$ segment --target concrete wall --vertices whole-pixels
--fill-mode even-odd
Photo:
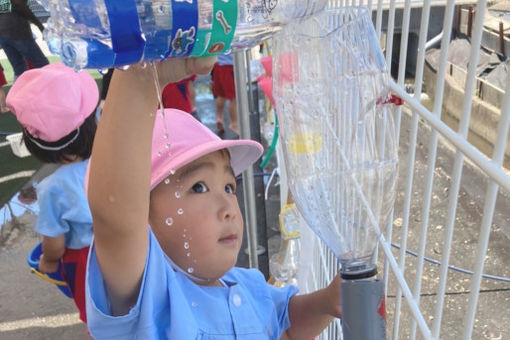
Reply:
[[[500,111],[499,107],[491,104],[486,100],[482,100],[475,94],[473,94],[468,140],[482,152],[490,157],[492,156],[500,115]],[[457,131],[464,100],[464,87],[458,82],[461,78],[459,69],[454,67],[448,67],[448,73],[445,78],[445,87],[443,101],[443,109],[441,119],[447,123],[451,128]],[[433,101],[435,95],[434,90],[436,86],[436,72],[427,64],[424,71],[424,79],[425,91]],[[510,135],[507,140],[505,155],[505,167],[510,170]],[[492,98],[491,101],[497,101],[500,96],[493,88],[486,97]]]

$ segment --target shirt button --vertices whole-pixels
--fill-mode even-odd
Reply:
[[[234,294],[233,297],[233,304],[237,307],[239,307],[241,305],[242,301],[241,297],[237,294]]]

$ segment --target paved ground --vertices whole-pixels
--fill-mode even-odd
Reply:
[[[39,241],[39,237],[33,232],[34,216],[27,213],[20,218],[20,229],[14,231],[8,243],[0,248],[0,265],[2,276],[0,283],[0,338],[6,340],[29,339],[88,339],[85,326],[78,318],[73,301],[62,294],[55,286],[44,281],[31,274],[26,263],[26,258],[29,251]]]
[[[453,241],[451,247],[450,265],[469,270],[473,270],[483,210],[487,178],[468,162],[463,168],[461,186],[458,200]],[[473,335],[471,339],[510,339],[510,282],[483,279]],[[441,260],[446,220],[454,152],[441,138],[435,168],[435,177],[427,234],[425,256],[437,260]],[[499,194],[490,236],[489,249],[486,257],[484,273],[510,278],[510,210],[510,193],[504,192]],[[470,276],[451,269],[448,274],[440,339],[462,339],[464,315],[470,290]],[[417,251],[421,221],[426,217],[422,215],[423,197],[425,186],[430,131],[420,125],[418,142],[416,148],[416,160],[408,235],[408,250]],[[410,120],[408,116],[403,115],[401,134],[399,180],[393,232],[393,242],[400,245],[402,238],[402,209],[407,170],[408,147]],[[420,307],[430,327],[432,325],[437,299],[437,290],[439,266],[425,262],[422,278],[421,303]],[[397,294],[395,281],[391,278],[387,302],[388,324],[388,335],[392,334],[393,328],[394,308]],[[399,339],[407,339],[409,334],[410,313],[403,299],[403,314],[401,315]],[[412,289],[414,284],[417,262],[414,256],[406,255],[406,279]],[[398,257],[396,248],[394,254]]]

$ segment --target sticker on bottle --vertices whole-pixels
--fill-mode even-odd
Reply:
[[[197,35],[197,41],[191,54],[193,56],[205,56],[221,54],[226,52],[233,40],[237,21],[237,0],[213,0],[212,14],[210,18],[211,22],[207,27],[200,28]]]
[[[294,154],[307,154],[314,153],[318,151],[322,148],[322,137],[318,134],[306,133],[301,134],[295,134],[289,138],[288,147],[289,151]]]
[[[198,9],[197,0],[171,0],[172,8],[172,35],[170,39],[169,49],[166,56],[177,57],[182,57],[189,56],[193,50],[194,46],[197,42],[196,37],[198,29]]]

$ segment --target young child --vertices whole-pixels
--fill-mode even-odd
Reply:
[[[44,273],[56,272],[63,261],[63,276],[68,284],[80,313],[80,319],[86,323],[84,288],[87,256],[92,237],[92,219],[84,189],[84,180],[96,129],[95,110],[99,96],[97,85],[92,77],[86,72],[77,73],[59,62],[40,68],[29,70],[21,74],[8,93],[7,104],[23,128],[23,138],[28,150],[42,162],[62,164],[57,170],[39,183],[36,189],[40,209],[35,229],[38,233],[43,235],[42,252],[39,263],[39,270]]]
[[[196,75],[192,75],[180,81],[176,82],[168,83],[162,91],[162,102],[164,108],[171,108],[176,109],[187,112],[191,114],[196,117],[195,95],[193,82],[196,78]]]
[[[262,145],[250,140],[222,140],[190,115],[178,110],[165,110],[164,116],[156,111],[158,102],[151,68],[132,66],[127,71],[114,71],[91,158],[88,194],[94,222],[94,242],[90,252],[86,285],[88,327],[92,336],[98,339],[257,339],[311,339],[325,328],[335,316],[340,317],[340,281],[338,277],[325,289],[306,295],[297,295],[295,286],[279,289],[269,285],[258,270],[235,268],[243,233],[243,221],[236,197],[236,176],[253,163],[262,153]],[[156,64],[161,85],[184,78],[189,73],[205,73],[214,63],[213,59],[175,59]]]
[[[212,93],[215,98],[216,110],[216,125],[218,134],[224,134],[224,108],[227,101],[229,102],[227,106],[230,121],[229,128],[234,134],[239,135],[235,87],[233,61],[233,57],[232,54],[223,54],[218,56],[218,60],[214,66],[212,73]]]

